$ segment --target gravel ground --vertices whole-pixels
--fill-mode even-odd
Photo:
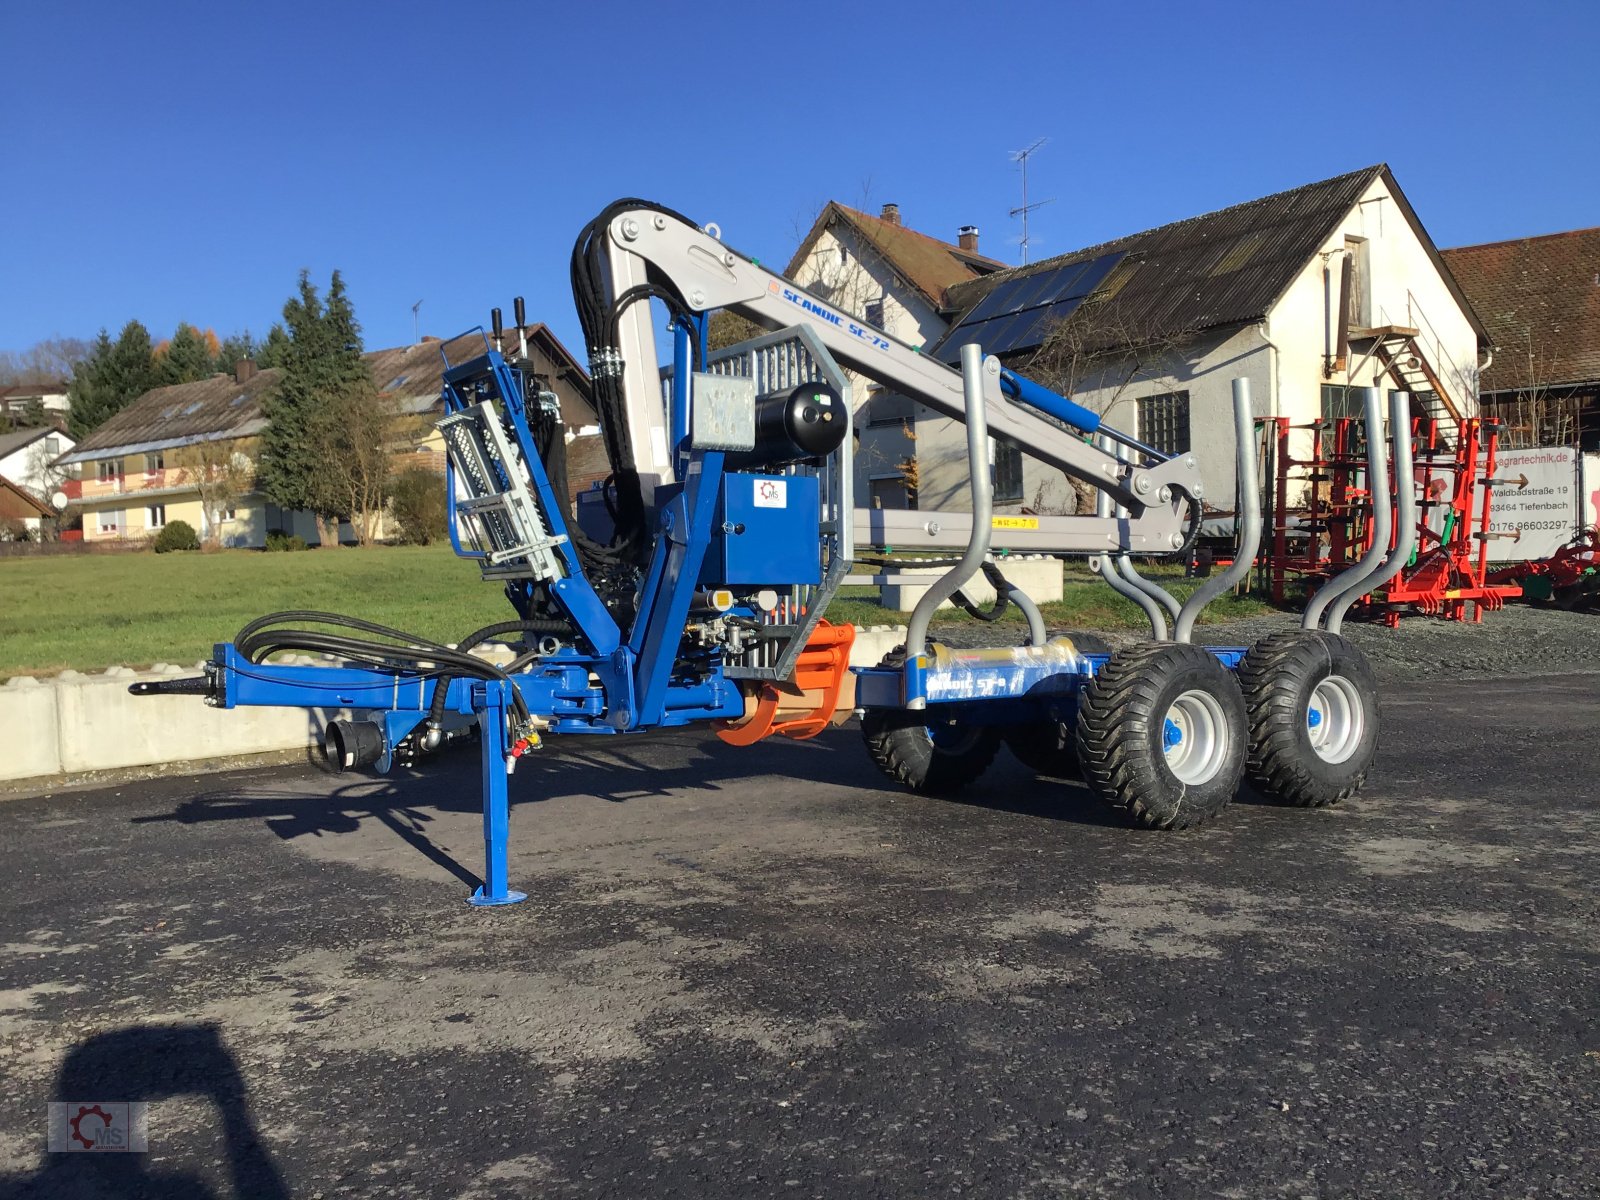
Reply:
[[[1485,615],[1482,625],[1411,616],[1392,630],[1380,624],[1346,622],[1343,633],[1365,652],[1380,678],[1403,680],[1427,678],[1477,678],[1525,675],[1589,673],[1600,671],[1600,614],[1564,611],[1517,605]],[[1201,627],[1196,638],[1204,644],[1249,646],[1267,635],[1296,627],[1298,614],[1275,614]],[[937,628],[934,636],[955,645],[1000,645],[1018,636],[1015,628],[1005,630],[971,624]],[[1137,635],[1116,631],[1101,634],[1114,646],[1137,640]]]

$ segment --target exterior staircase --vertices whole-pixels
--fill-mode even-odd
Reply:
[[[1419,341],[1420,330],[1415,327],[1391,324],[1350,330],[1351,346],[1377,359],[1394,382],[1394,388],[1411,394],[1413,417],[1432,418],[1451,426],[1468,415],[1443,381]]]

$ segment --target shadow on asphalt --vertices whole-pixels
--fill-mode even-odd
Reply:
[[[512,782],[510,801],[513,810],[553,795],[577,794],[619,804],[733,786],[744,789],[759,776],[803,778],[819,784],[881,793],[902,791],[875,772],[852,730],[837,730],[802,744],[777,740],[738,750],[713,742],[688,743],[680,731],[632,736],[590,748],[565,738],[559,749],[522,759]],[[132,817],[130,822],[195,824],[231,820],[258,820],[282,839],[354,833],[364,822],[377,821],[415,851],[474,890],[483,879],[428,837],[435,814],[480,812],[479,766],[475,743],[425,760],[421,768],[405,768],[385,777],[322,775],[326,781],[298,793],[286,788],[268,793],[218,789],[187,798],[168,813]],[[1003,750],[985,777],[960,794],[927,798],[933,802],[1089,827],[1133,829],[1120,814],[1102,804],[1081,781],[1034,775]],[[1245,785],[1237,798],[1238,803],[1274,805]]]
[[[129,1027],[91,1037],[71,1050],[64,1060],[52,1094],[66,1103],[143,1102],[196,1097],[211,1104],[230,1186],[227,1194],[247,1200],[287,1200],[290,1193],[279,1170],[265,1148],[251,1113],[247,1087],[238,1065],[214,1024],[184,1023]],[[200,1176],[153,1167],[150,1153],[86,1152],[48,1154],[39,1170],[29,1177],[0,1177],[0,1198],[11,1200],[72,1196],[118,1198],[159,1197],[163,1200],[206,1200],[219,1194]],[[150,1120],[148,1148],[154,1154],[163,1150],[158,1109]]]

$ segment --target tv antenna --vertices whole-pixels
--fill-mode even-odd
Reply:
[[[1041,137],[1024,149],[1011,154],[1012,161],[1020,163],[1022,182],[1022,205],[1010,210],[1009,215],[1014,218],[1020,216],[1022,220],[1022,233],[1020,241],[1022,264],[1026,265],[1029,261],[1030,240],[1028,226],[1028,215],[1031,211],[1053,202],[1055,197],[1030,203],[1028,199],[1027,178],[1028,160],[1048,141],[1048,137]]]
[[[423,300],[420,299],[410,307],[413,314],[414,334],[413,345],[420,344],[419,321],[418,313]]]

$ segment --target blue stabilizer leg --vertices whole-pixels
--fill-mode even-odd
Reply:
[[[479,715],[482,756],[482,784],[485,855],[484,883],[475,892],[468,902],[475,906],[501,906],[519,903],[527,898],[525,893],[509,889],[507,855],[509,827],[508,781],[505,763],[505,709],[502,702],[494,702],[498,687],[492,683],[487,687],[492,700]]]

